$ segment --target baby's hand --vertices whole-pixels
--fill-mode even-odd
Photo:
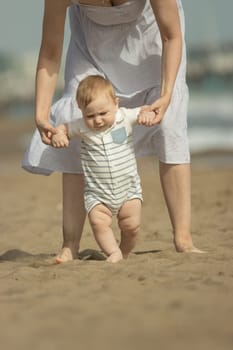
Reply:
[[[51,142],[52,146],[56,148],[67,147],[69,146],[69,140],[67,136],[67,129],[66,125],[62,124],[55,128],[56,134],[53,134],[52,137]]]
[[[153,126],[155,123],[155,116],[156,116],[154,111],[151,111],[150,106],[142,106],[138,117],[138,124],[140,125],[149,126]]]

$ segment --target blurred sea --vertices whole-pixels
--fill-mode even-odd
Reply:
[[[228,45],[220,49],[213,48],[208,50],[201,48],[196,48],[188,52],[188,66],[187,81],[190,92],[190,97],[188,121],[188,129],[190,142],[190,146],[192,154],[213,151],[233,151],[233,45]],[[0,118],[3,116],[9,119],[20,120],[28,119],[33,117],[34,78],[36,66],[36,54],[28,54],[24,56],[16,57],[12,55],[0,54]],[[58,81],[56,99],[61,95],[63,86],[63,66]],[[31,135],[27,135],[24,139],[29,139]]]

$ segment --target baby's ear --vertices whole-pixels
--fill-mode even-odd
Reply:
[[[118,108],[119,106],[119,98],[117,96],[115,99],[115,103]]]

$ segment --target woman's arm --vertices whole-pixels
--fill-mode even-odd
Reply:
[[[47,144],[51,144],[51,134],[55,132],[49,121],[50,110],[56,85],[57,78],[60,67],[63,45],[65,20],[67,7],[71,4],[71,0],[44,0],[44,12],[43,25],[42,38],[37,67],[36,76],[35,107],[35,121],[43,142]]]
[[[152,106],[153,110],[156,112],[157,118],[156,122],[159,123],[163,117],[164,114],[170,102],[176,78],[179,67],[181,61],[182,47],[182,34],[181,32],[179,15],[176,0],[150,0],[151,4],[160,32],[162,43],[162,63],[161,92],[161,96]]]

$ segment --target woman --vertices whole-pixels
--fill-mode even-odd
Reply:
[[[36,78],[35,117],[37,128],[23,162],[23,167],[29,171],[48,175],[54,171],[63,172],[63,233],[64,241],[61,253],[57,257],[58,263],[74,259],[78,250],[85,217],[83,201],[83,179],[79,155],[79,141],[73,140],[68,149],[57,150],[51,147],[51,136],[55,131],[53,126],[82,116],[74,102],[76,90],[80,80],[90,74],[102,74],[112,82],[119,98],[121,106],[132,107],[149,104],[151,109],[155,111],[156,117],[152,128],[135,127],[134,136],[136,153],[140,155],[157,154],[159,158],[161,182],[173,229],[175,249],[179,252],[200,252],[193,246],[190,229],[190,160],[188,147],[186,118],[188,98],[188,90],[185,82],[186,66],[184,35],[184,20],[182,6],[180,0],[45,0],[42,42],[38,62]],[[66,61],[64,96],[51,108],[52,101],[61,60],[66,12],[69,7],[71,35]]]

